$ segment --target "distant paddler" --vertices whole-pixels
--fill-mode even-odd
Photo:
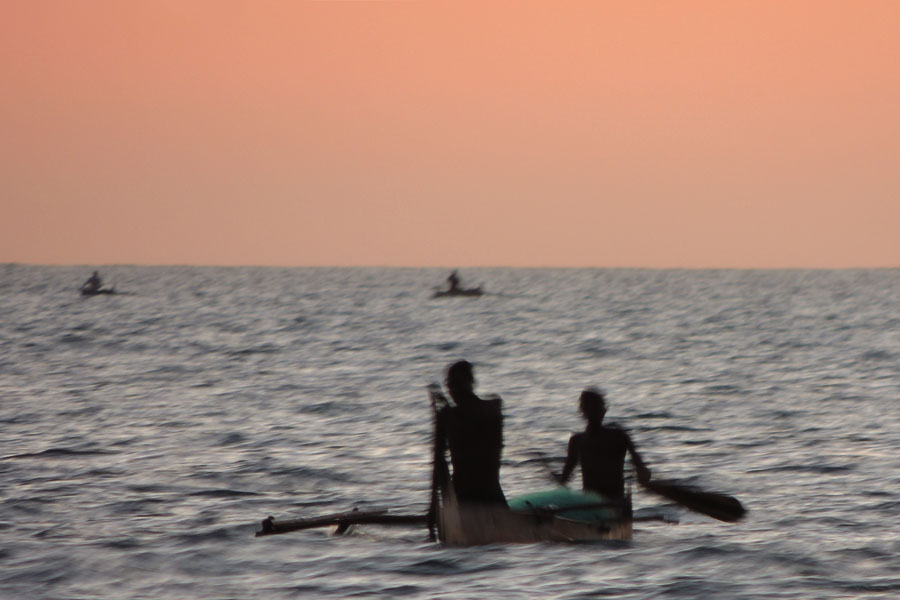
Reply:
[[[448,292],[455,292],[459,289],[459,285],[460,281],[457,270],[453,270],[447,278]]]
[[[433,298],[446,297],[478,297],[482,295],[481,287],[465,288],[461,286],[461,280],[457,270],[453,270],[446,279],[447,285],[447,289],[440,289],[434,290]]]
[[[81,291],[85,293],[94,293],[98,292],[101,288],[103,283],[98,271],[95,270],[91,276],[83,283],[81,287]]]

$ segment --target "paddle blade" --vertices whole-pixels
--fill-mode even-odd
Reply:
[[[648,490],[696,512],[701,513],[724,522],[737,522],[745,516],[746,510],[736,498],[725,494],[705,491],[689,486],[669,481],[660,481],[652,480],[642,484]]]

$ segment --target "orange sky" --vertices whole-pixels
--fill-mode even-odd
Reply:
[[[0,0],[0,262],[64,264],[183,264],[473,266],[823,267],[900,266],[900,1],[805,1],[387,2],[294,2],[206,0]]]

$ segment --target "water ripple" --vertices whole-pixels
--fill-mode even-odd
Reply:
[[[896,449],[900,444],[897,402],[900,271],[679,271],[579,269],[480,269],[471,276],[492,293],[476,301],[432,302],[428,292],[447,276],[442,269],[316,269],[108,266],[103,273],[131,296],[84,302],[75,292],[84,268],[0,266],[0,423],[3,429],[0,502],[0,597],[18,598],[266,598],[271,600],[345,597],[627,599],[897,597],[900,529]],[[432,417],[424,385],[442,380],[448,363],[461,357],[474,361],[479,390],[502,395],[506,422],[501,480],[509,495],[547,486],[547,466],[560,467],[569,435],[585,426],[576,409],[579,390],[600,385],[611,397],[608,419],[630,430],[654,473],[737,496],[752,512],[740,523],[724,524],[648,493],[632,482],[636,515],[665,514],[680,524],[640,523],[631,542],[452,548],[425,542],[425,528],[362,526],[351,536],[332,536],[326,528],[255,539],[262,518],[312,516],[362,507],[419,515],[428,509]]]

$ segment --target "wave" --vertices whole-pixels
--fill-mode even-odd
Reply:
[[[75,458],[85,456],[110,455],[118,454],[114,451],[93,449],[84,450],[61,447],[59,448],[51,448],[40,452],[16,454],[4,457],[4,459],[32,459],[55,458]]]
[[[241,490],[227,489],[219,488],[221,489],[201,490],[187,493],[186,496],[194,497],[217,498],[233,498],[257,496],[263,495],[261,493],[257,492]]]
[[[747,468],[747,473],[762,473],[766,472],[781,473],[802,473],[825,474],[834,474],[854,471],[858,468],[854,465],[784,465],[784,466],[753,468]]]

